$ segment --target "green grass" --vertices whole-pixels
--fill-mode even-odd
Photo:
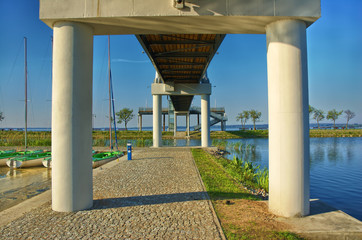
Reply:
[[[212,131],[210,135],[212,139],[229,139],[252,138],[268,138],[268,130],[242,130],[238,131]],[[362,137],[362,129],[344,129],[326,130],[312,129],[310,132],[310,137]],[[24,146],[24,132],[20,131],[0,131],[0,146]],[[38,131],[40,132],[28,131],[28,146],[51,146],[51,131]],[[152,139],[153,135],[152,131],[117,131],[117,135],[118,139],[129,139],[140,140]],[[93,146],[105,146],[109,138],[109,131],[93,131]],[[201,132],[192,131],[189,136],[193,139],[201,139]],[[173,132],[162,132],[162,139],[173,139]],[[146,142],[144,146],[148,146]],[[112,132],[113,137],[114,139],[114,134]]]
[[[222,169],[218,163],[214,161],[212,156],[201,149],[192,149],[192,153],[207,191],[209,195],[212,200],[225,199],[250,199],[257,200],[258,198],[246,192],[241,187],[237,182]]]
[[[235,181],[241,183],[246,186],[256,189],[263,189],[268,193],[269,183],[269,176],[268,169],[262,169],[257,165],[249,161],[244,161],[241,159],[234,157],[233,161],[223,158],[215,158],[211,156],[209,158],[213,158],[213,162],[217,163],[223,170],[225,172]],[[255,146],[249,144],[243,145],[236,143],[231,143],[227,144],[226,140],[216,140],[218,141],[213,141],[213,145],[225,149],[226,145],[233,145],[230,147],[235,147],[239,150],[246,152],[255,152]]]
[[[217,158],[213,156],[201,149],[191,149],[193,157],[197,166],[206,189],[212,201],[227,199],[238,199],[258,200],[260,199],[244,191],[236,180],[235,181],[231,171],[225,169],[230,161],[222,158]],[[215,209],[217,216],[221,221],[223,230],[226,238],[230,240],[243,239],[255,239],[252,233],[252,228],[246,231],[242,231],[243,227],[231,224],[224,224],[223,222],[227,218],[219,213],[217,209]],[[303,239],[293,233],[284,231],[279,232],[273,231],[266,234],[265,239],[274,239],[297,240]]]
[[[284,231],[282,232],[273,232],[270,236],[270,238],[275,239],[292,240],[302,240],[304,239],[295,234],[290,232]]]
[[[313,129],[311,130],[310,131],[310,137],[316,138],[323,137],[362,137],[362,129]]]

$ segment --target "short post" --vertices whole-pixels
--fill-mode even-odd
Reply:
[[[132,145],[133,144],[129,143],[127,145],[127,152],[128,160],[132,160]]]

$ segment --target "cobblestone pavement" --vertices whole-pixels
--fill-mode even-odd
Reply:
[[[111,168],[100,170],[94,177],[94,205],[92,209],[70,213],[59,213],[51,210],[50,201],[5,226],[0,226],[0,233],[1,239],[220,239],[224,238],[202,184],[189,149],[183,148],[163,148],[157,149],[147,148],[135,152],[133,161],[128,161],[124,157]]]

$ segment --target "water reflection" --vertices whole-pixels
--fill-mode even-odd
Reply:
[[[327,155],[330,162],[334,162],[334,163],[338,161],[338,160],[342,160],[341,154],[340,150],[341,150],[338,146],[338,139],[336,138],[334,138],[328,145]]]
[[[310,165],[311,169],[315,164],[318,164],[318,162],[324,161],[325,157],[325,149],[326,149],[323,143],[322,139],[317,139],[312,145],[311,143],[310,150]],[[322,141],[319,141],[317,140],[321,140]]]

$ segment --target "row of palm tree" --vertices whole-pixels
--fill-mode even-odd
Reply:
[[[243,129],[245,129],[246,122],[250,119],[252,120],[254,128],[254,130],[256,130],[255,123],[260,120],[261,116],[261,112],[260,112],[256,110],[252,109],[253,110],[245,110],[237,115],[236,120],[241,122]]]
[[[346,126],[344,127],[348,128],[348,124],[350,120],[356,116],[356,114],[350,110],[349,109],[345,110],[338,111],[335,109],[328,111],[326,115],[323,110],[315,108],[309,105],[309,114],[317,121],[318,127],[319,128],[321,128],[319,124],[321,120],[325,119],[333,121],[333,126],[335,129],[335,123],[337,119],[338,119],[340,115],[345,114],[346,122]],[[245,110],[238,114],[236,118],[237,121],[241,121],[242,127],[244,129],[247,122],[250,118],[252,121],[254,126],[254,130],[256,129],[255,124],[256,122],[260,120],[261,116],[261,112],[253,109],[251,110]]]
[[[327,115],[325,115],[325,113],[323,110],[315,108],[309,105],[309,115],[314,119],[317,121],[318,128],[320,128],[319,122],[324,119],[326,118],[328,120],[332,120],[335,128],[335,123],[337,119],[338,119],[340,115],[345,114],[346,122],[346,128],[348,128],[348,124],[350,120],[356,116],[356,114],[350,110],[349,109],[345,110],[338,111],[335,109],[331,110],[327,112]]]

